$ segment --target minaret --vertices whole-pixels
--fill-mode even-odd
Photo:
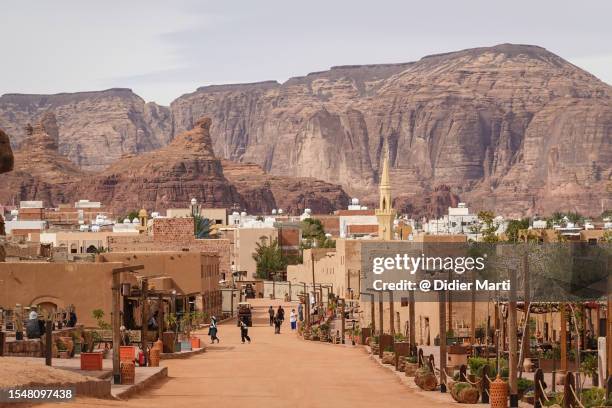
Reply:
[[[385,150],[385,155],[383,160],[382,171],[379,188],[380,200],[379,207],[375,212],[378,222],[378,237],[382,240],[393,240],[394,236],[393,227],[393,222],[396,214],[392,206],[391,190],[389,170],[389,152],[388,147]]]

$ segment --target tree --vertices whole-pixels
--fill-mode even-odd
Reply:
[[[301,249],[308,249],[313,247],[326,248],[335,248],[335,241],[327,237],[323,226],[320,220],[311,218],[306,218],[301,222],[302,238]]]
[[[282,250],[276,238],[269,242],[268,237],[262,236],[260,238],[260,242],[256,243],[256,249],[252,256],[256,263],[256,276],[261,279],[272,280],[273,275],[286,269],[287,265],[287,260],[282,253]]]
[[[496,234],[497,227],[494,222],[495,214],[491,211],[478,211],[478,218],[481,224],[480,231],[483,235],[483,242],[492,243],[497,242],[498,238]]]
[[[506,235],[509,241],[514,243],[518,242],[518,234],[520,230],[529,229],[529,218],[524,218],[520,220],[510,220],[507,227],[506,231]]]
[[[119,217],[117,220],[118,223],[120,223],[125,219],[133,220],[134,218],[138,219],[139,217],[139,212],[136,210],[132,210],[122,217]]]
[[[210,238],[211,228],[211,220],[200,216],[195,216],[194,220],[195,224],[195,237],[198,239],[203,239]]]

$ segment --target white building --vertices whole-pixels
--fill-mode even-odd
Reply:
[[[478,218],[476,214],[470,214],[468,208],[465,203],[459,203],[457,207],[448,207],[448,214],[436,220],[430,220],[422,224],[425,233],[436,235],[455,235],[459,234],[468,235],[469,238],[476,239],[476,235],[474,232],[478,226]]]

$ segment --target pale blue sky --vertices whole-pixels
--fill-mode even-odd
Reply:
[[[347,1],[342,0],[274,1],[261,0],[209,1],[106,0],[97,2],[78,0],[3,0],[0,15],[0,93],[51,93],[106,89],[112,87],[128,87],[148,101],[168,104],[177,97],[202,85],[270,80],[284,81],[290,77],[327,69],[335,65],[384,63],[413,61],[425,55],[507,42],[540,45],[612,84],[612,1],[518,0],[507,2],[484,0],[447,0],[409,1],[405,0]]]

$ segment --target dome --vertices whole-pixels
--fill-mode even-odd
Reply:
[[[277,214],[277,210],[276,209],[272,209],[271,213],[273,214],[271,215],[276,215]]]
[[[123,224],[129,224],[132,222],[128,219],[130,218],[126,218],[123,220]]]
[[[359,199],[357,198],[352,198],[351,201],[352,205],[358,205],[359,203]]]
[[[311,214],[311,210],[310,208],[306,208],[304,211],[305,214]]]
[[[160,213],[159,215],[159,212],[152,212],[151,215],[152,218],[156,218],[159,217]]]
[[[140,224],[140,222],[138,218],[134,218],[132,221],[132,224]]]
[[[237,211],[233,211],[235,212],[232,212],[232,216],[239,216],[240,215]]]
[[[246,217],[247,215],[247,213],[245,212],[241,212],[240,215],[242,217]]]
[[[191,201],[191,205],[195,205],[197,204],[197,200],[194,198],[192,198]]]
[[[282,209],[278,209],[278,214],[280,214],[278,215],[283,214],[283,210]]]

